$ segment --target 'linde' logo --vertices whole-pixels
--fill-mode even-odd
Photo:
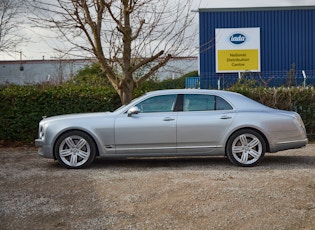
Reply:
[[[232,42],[234,44],[241,44],[245,42],[246,38],[243,34],[238,33],[236,34],[232,34],[234,35],[230,36],[230,42]]]

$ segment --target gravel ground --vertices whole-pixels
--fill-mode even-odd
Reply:
[[[0,148],[1,161],[0,178],[0,229],[256,229],[315,229],[315,144],[310,144],[306,148],[281,152],[274,154],[267,154],[261,165],[251,168],[241,168],[231,165],[226,158],[220,157],[186,159],[114,160],[97,159],[92,166],[84,170],[68,170],[61,167],[57,162],[39,157],[34,148]]]

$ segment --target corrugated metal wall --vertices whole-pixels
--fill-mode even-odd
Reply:
[[[200,41],[200,64],[201,88],[217,88],[217,82],[221,75],[215,73],[215,28],[231,28],[260,27],[261,43],[261,75],[268,75],[276,77],[287,73],[294,64],[298,75],[301,69],[315,74],[315,5],[314,7],[294,8],[271,8],[267,9],[263,8],[251,8],[235,10],[235,9],[220,10],[210,9],[212,10],[202,9],[199,10]]]

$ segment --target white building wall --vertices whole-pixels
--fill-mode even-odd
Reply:
[[[78,71],[88,65],[92,64],[95,60],[85,59],[75,59],[73,60],[45,60],[15,61],[0,61],[0,84],[5,84],[7,83],[23,85],[24,84],[31,84],[45,82],[60,83],[70,78],[75,75]],[[161,80],[169,78],[177,78],[187,73],[198,69],[198,59],[194,57],[187,58],[176,58],[171,60],[154,75],[161,79]]]
[[[69,78],[77,73],[77,71],[87,65],[93,62],[90,60],[41,60],[37,61],[31,60],[33,61],[0,61],[0,84],[10,83],[17,84],[29,84],[43,82],[47,81],[54,82],[61,82]]]

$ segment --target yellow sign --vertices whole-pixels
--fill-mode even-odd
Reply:
[[[218,50],[218,71],[225,71],[236,70],[234,71],[241,70],[239,71],[246,70],[259,70],[259,62],[258,58],[259,50],[253,49],[249,50]]]
[[[255,27],[253,28],[215,28],[215,34],[216,64],[216,72],[219,73],[246,72],[247,71],[256,72],[260,72],[261,67],[260,64],[260,28]]]

